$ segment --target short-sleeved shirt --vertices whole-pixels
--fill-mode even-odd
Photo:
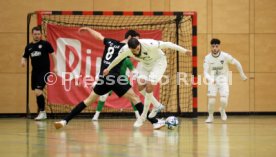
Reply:
[[[218,57],[213,56],[210,52],[205,58],[204,62],[206,65],[207,63],[209,68],[207,69],[209,74],[209,75],[214,76],[219,76],[221,75],[228,76],[229,68],[229,64],[233,64],[234,58],[229,54],[225,52],[221,51]]]
[[[160,43],[162,43],[162,41],[159,41],[151,39],[139,39],[139,41],[141,45],[141,54],[142,55],[138,56],[133,55],[133,54],[128,47],[128,45],[124,46],[121,50],[123,54],[124,57],[129,56],[133,57],[136,60],[142,63],[144,66],[145,67],[151,68],[154,64],[156,60],[160,59],[160,58],[165,56],[164,52],[162,51],[160,47]]]
[[[103,40],[105,47],[104,52],[101,64],[100,73],[101,76],[103,74],[103,70],[107,68],[110,64],[118,55],[120,50],[125,44],[126,43],[120,43],[122,42],[112,39],[108,38],[104,38],[104,42]],[[109,73],[109,75],[112,75],[119,76],[120,74],[121,65],[123,61],[122,61],[112,69]]]
[[[111,91],[113,91],[120,97],[124,95],[131,87],[131,86],[128,82],[127,78],[122,77],[121,79],[118,79],[121,71],[121,67],[124,60],[123,60],[112,69],[107,76],[103,77],[103,70],[107,68],[110,64],[118,55],[120,50],[125,44],[113,39],[106,38],[105,37],[104,42],[105,47],[100,69],[99,78],[94,88],[94,92],[99,95],[103,95]],[[117,80],[120,80],[123,79],[123,84],[122,84]]]
[[[42,72],[40,71],[46,72],[50,71],[50,63],[49,54],[54,52],[54,50],[50,43],[49,42],[44,40],[40,40],[40,41],[36,43],[32,43],[28,44],[25,48],[25,53],[24,51],[23,57],[26,58],[30,57],[33,70],[33,71]]]

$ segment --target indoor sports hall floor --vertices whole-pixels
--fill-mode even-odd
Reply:
[[[0,119],[0,157],[53,157],[90,157],[94,156],[103,157],[146,157],[150,157],[154,156],[163,157],[237,157],[273,157],[276,153],[276,116],[229,116],[228,122],[223,123],[217,116],[213,124],[204,124],[205,117],[200,117],[197,119],[182,118],[180,125],[176,130],[168,130],[166,127],[159,130],[153,130],[151,124],[147,122],[142,128],[135,130],[132,126],[135,119],[101,119],[97,122],[93,122],[89,119],[73,119],[64,129],[56,130],[53,125],[54,119],[38,122],[28,119]]]

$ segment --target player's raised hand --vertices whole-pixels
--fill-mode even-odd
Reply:
[[[109,74],[109,70],[108,69],[104,69],[103,74],[105,76]]]
[[[244,74],[242,74],[240,75],[242,80],[245,81],[247,80],[247,76]]]
[[[82,27],[81,28],[80,27],[78,31],[79,33],[82,32],[86,31],[91,28],[87,27]]]
[[[192,51],[191,50],[187,50],[185,54],[188,56],[192,56]]]

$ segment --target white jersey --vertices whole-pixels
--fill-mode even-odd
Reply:
[[[141,55],[138,57],[132,54],[132,53],[128,47],[128,45],[126,45],[120,50],[125,52],[122,53],[127,53],[128,55],[132,57],[136,60],[140,62],[144,67],[148,67],[148,68],[152,67],[152,66],[155,62],[156,61],[162,57],[165,57],[165,55],[164,53],[159,47],[161,41],[158,41],[150,39],[140,39],[139,41],[141,45]]]
[[[217,57],[212,55],[212,53],[210,53],[205,57],[204,64],[204,73],[207,80],[211,81],[211,82],[217,79],[218,77],[226,79],[225,81],[229,80],[228,79],[229,71],[229,64],[234,64],[234,58],[229,54],[225,52],[221,51],[219,55]]]
[[[122,47],[121,52],[118,56],[111,64],[108,68],[109,71],[111,69],[123,59],[128,56],[132,57],[136,60],[140,62],[145,68],[149,69],[153,67],[156,61],[160,59],[165,57],[165,55],[162,49],[168,48],[176,50],[180,52],[184,52],[188,51],[184,48],[175,44],[168,42],[159,41],[151,39],[138,39],[141,45],[141,55],[139,56],[135,56],[131,51],[128,46],[129,45],[124,45],[126,46]]]

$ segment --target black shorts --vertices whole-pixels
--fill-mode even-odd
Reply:
[[[36,72],[32,71],[31,80],[31,86],[32,90],[38,89],[43,90],[46,84],[48,76],[49,76],[49,73],[47,72]]]
[[[118,97],[122,97],[131,87],[127,79],[122,81],[123,80],[118,79],[118,77],[116,76],[114,76],[109,78],[105,77],[106,78],[100,77],[99,79],[93,90],[94,90],[95,93],[99,95],[103,95],[111,91],[114,91]],[[107,75],[110,76],[112,75]]]

